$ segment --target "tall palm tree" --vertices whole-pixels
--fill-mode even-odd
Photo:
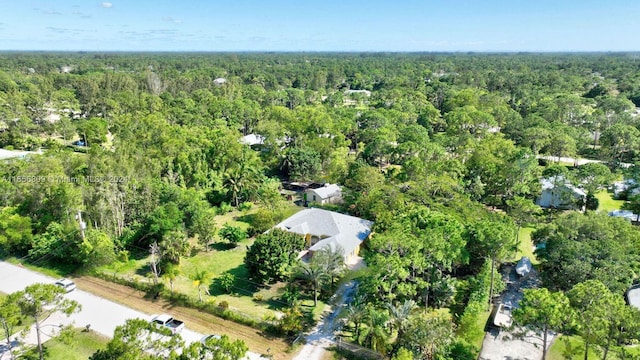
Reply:
[[[169,281],[171,294],[172,293],[173,295],[174,287],[174,281],[181,272],[179,266],[177,265],[173,265],[173,264],[167,266],[163,275],[163,279],[164,278]]]
[[[199,302],[203,302],[202,294],[202,290],[207,288],[210,284],[211,280],[211,274],[205,270],[196,270],[196,273],[191,276],[194,285],[198,290]]]
[[[326,279],[328,275],[324,267],[312,261],[313,262],[308,263],[300,262],[296,272],[296,276],[312,284],[314,293],[314,306],[317,306],[317,296],[319,285],[322,280]]]

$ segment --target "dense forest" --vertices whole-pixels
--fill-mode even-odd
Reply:
[[[640,152],[640,62],[637,54],[523,54],[179,53],[0,53],[0,148],[35,152],[23,158],[0,162],[0,252],[34,262],[85,270],[110,263],[156,244],[167,262],[177,266],[195,242],[207,248],[216,232],[214,217],[240,207],[257,207],[248,235],[260,234],[285,218],[290,205],[281,194],[283,180],[342,184],[345,203],[331,209],[374,221],[374,234],[362,250],[368,269],[359,273],[358,295],[344,316],[349,340],[396,359],[476,359],[479,348],[476,338],[485,331],[478,323],[491,298],[506,288],[498,271],[502,263],[513,262],[523,242],[518,238],[523,227],[532,227],[543,287],[525,292],[523,305],[513,318],[521,324],[583,337],[586,351],[623,354],[626,346],[640,340],[640,315],[624,303],[624,292],[638,280],[640,265],[640,236],[635,225],[599,212],[595,194],[620,179],[640,179],[633,166]],[[542,210],[534,203],[542,191],[541,177],[563,177],[587,191],[586,212]],[[581,167],[561,162],[565,156],[601,160]],[[239,140],[250,133],[263,137],[261,145],[249,147]],[[541,319],[545,309],[566,304],[550,318]],[[631,196],[625,208],[640,209],[640,198]],[[277,270],[283,280],[294,270],[295,264]],[[79,226],[78,213],[87,224]]]

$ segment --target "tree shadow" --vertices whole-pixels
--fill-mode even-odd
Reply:
[[[225,251],[233,249],[237,247],[237,244],[235,244],[224,242],[217,242],[215,243],[209,244],[209,248],[213,250],[220,251]]]
[[[216,278],[209,287],[209,294],[213,296],[225,295],[240,296],[253,296],[256,292],[260,290],[259,286],[248,279],[248,271],[245,265],[242,264],[227,271]],[[223,274],[230,274],[235,278],[229,292],[225,290],[221,283],[221,279]]]

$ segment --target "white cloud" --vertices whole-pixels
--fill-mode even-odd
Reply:
[[[110,2],[102,2],[101,5],[101,7],[106,8],[112,8],[113,6],[114,5]]]

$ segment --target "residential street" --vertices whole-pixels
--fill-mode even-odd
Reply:
[[[324,316],[323,320],[318,323],[311,332],[306,337],[306,343],[298,354],[294,358],[294,360],[322,360],[325,349],[333,345],[335,340],[334,335],[335,330],[340,324],[338,315],[343,308],[352,301],[356,291],[357,282],[351,281],[340,287],[335,296],[335,302],[332,306],[329,313]]]
[[[65,325],[73,323],[77,327],[83,327],[90,323],[90,329],[111,338],[116,327],[122,324],[128,319],[136,318],[149,319],[151,314],[146,314],[129,308],[78,289],[65,295],[70,299],[77,301],[81,304],[82,310],[68,318],[58,314],[52,315],[44,324],[43,329],[44,335],[43,340],[59,329],[60,324]],[[51,278],[19,266],[14,265],[4,262],[0,262],[0,291],[8,294],[20,290],[33,283],[53,283],[56,279]],[[199,341],[204,335],[185,328],[181,335],[187,343]],[[37,344],[36,335],[33,328],[23,341],[29,344]],[[260,355],[253,353],[248,353],[247,359],[261,359]],[[3,353],[0,353],[0,360],[4,358]]]

